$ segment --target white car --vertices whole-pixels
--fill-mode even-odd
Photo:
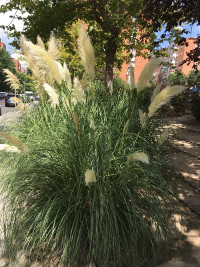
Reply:
[[[34,92],[32,91],[25,91],[25,97],[27,97],[32,101],[33,101],[35,96],[34,97]]]
[[[0,92],[0,94],[2,97],[2,98],[6,97],[8,93],[6,92]]]

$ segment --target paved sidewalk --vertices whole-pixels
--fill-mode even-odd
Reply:
[[[182,175],[184,179],[200,190],[200,159],[197,157],[200,157],[200,122],[196,121],[192,116],[182,116],[181,118],[177,118],[170,121],[169,126],[173,133],[174,146],[178,149],[174,153],[169,155],[168,158],[174,170]],[[184,220],[180,224],[180,217],[177,213],[175,216],[178,228],[181,236],[177,241],[176,250],[178,251],[170,253],[169,260],[158,267],[200,267],[200,217],[185,206],[181,204],[182,219]],[[178,177],[172,182],[174,183],[174,187],[179,198],[185,202],[200,214],[200,193]]]

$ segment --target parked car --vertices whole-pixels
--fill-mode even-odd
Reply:
[[[31,101],[31,99],[28,95],[22,94],[20,96],[21,100],[22,98],[23,103],[27,103]]]
[[[5,106],[7,107],[11,106],[15,106],[15,102],[11,99],[9,98],[15,97],[19,98],[19,95],[14,96],[16,95],[14,94],[7,94],[7,96],[5,98]]]
[[[3,94],[0,93],[0,99],[4,98]]]
[[[6,97],[8,93],[6,92],[0,92],[0,93],[4,99],[5,96]]]
[[[35,93],[32,91],[25,91],[25,97],[26,97],[32,101],[35,100]]]

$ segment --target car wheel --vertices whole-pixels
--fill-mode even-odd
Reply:
[[[10,106],[6,103],[5,106],[6,107]]]

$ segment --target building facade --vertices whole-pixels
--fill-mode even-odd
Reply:
[[[156,71],[154,75],[155,79],[155,81],[160,81],[168,77],[169,74],[174,72],[178,70],[182,71],[185,75],[188,75],[193,69],[194,62],[190,62],[189,66],[187,63],[186,63],[182,65],[181,64],[187,57],[187,53],[196,48],[196,44],[194,43],[197,38],[191,37],[186,39],[187,43],[188,41],[188,46],[182,45],[171,45],[167,47],[168,51],[168,57],[164,58],[164,61],[168,62],[172,65],[168,67],[163,65],[159,67]],[[148,62],[148,59],[146,59],[140,56],[140,57],[136,56],[134,51],[131,53],[133,54],[133,58],[131,60],[129,64],[124,63],[120,74],[119,77],[128,82],[130,81],[130,67],[131,65],[134,69],[134,80],[137,85],[138,79],[144,67]],[[198,64],[197,69],[200,69],[200,67]]]
[[[15,66],[15,68],[17,72],[21,72],[26,73],[26,72],[25,68],[22,67],[20,62],[17,60],[13,58],[12,60]],[[1,37],[0,40],[0,47],[4,48],[6,51],[6,45],[1,41]]]
[[[3,47],[6,51],[6,45],[2,42],[1,41],[1,37],[0,39],[0,47]]]
[[[17,72],[21,72],[25,73],[25,68],[22,67],[20,62],[18,60],[14,59],[12,59],[13,62],[15,66],[15,68]]]

